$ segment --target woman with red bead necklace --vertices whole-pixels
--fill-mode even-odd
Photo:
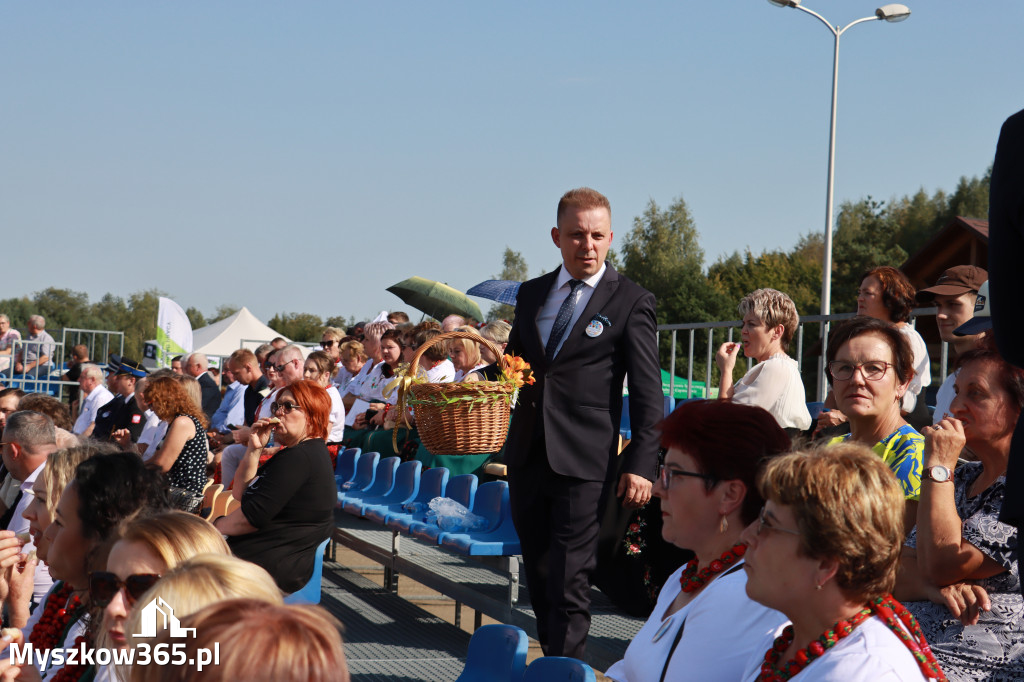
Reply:
[[[681,548],[692,550],[696,557],[669,577],[661,591],[653,613],[630,644],[623,659],[607,670],[606,677],[621,682],[668,680],[738,680],[761,640],[785,623],[785,615],[752,601],[745,593],[746,575],[742,569],[745,546],[740,540],[742,529],[754,520],[763,502],[756,486],[757,473],[765,461],[790,449],[790,440],[769,412],[759,407],[719,401],[694,401],[681,405],[662,423],[662,446],[668,450],[652,493],[661,500],[663,538]]]
[[[791,622],[774,637],[766,637],[742,679],[751,682],[775,682],[797,677],[800,682],[816,680],[857,681],[945,679],[913,616],[889,594],[895,582],[903,534],[903,496],[899,485],[887,466],[865,446],[849,443],[818,450],[797,451],[775,459],[767,465],[758,485],[766,501],[757,520],[745,530],[747,593],[757,602],[785,613]]]
[[[32,643],[37,654],[55,648],[72,648],[93,641],[89,633],[88,610],[89,571],[105,568],[108,540],[122,521],[143,510],[165,510],[168,504],[163,476],[145,466],[138,456],[130,452],[94,456],[78,465],[74,477],[63,491],[53,521],[43,535],[48,544],[46,560],[51,576],[58,581],[43,603],[36,608],[42,609],[41,616],[29,632],[14,634],[13,642],[21,644],[25,640]],[[44,673],[45,679],[61,682],[76,680],[89,670],[85,667],[65,665],[61,667],[51,665]],[[40,680],[39,668],[29,665],[20,668],[12,679],[25,680]],[[10,675],[10,658],[0,658],[0,676]],[[2,641],[5,646],[12,641],[8,634]]]

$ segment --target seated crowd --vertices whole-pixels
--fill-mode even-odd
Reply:
[[[722,375],[718,400],[684,401],[661,424],[664,458],[654,483],[664,541],[693,554],[664,584],[650,617],[606,677],[615,680],[977,680],[1024,679],[1024,601],[1021,597],[1016,530],[998,521],[1013,430],[1024,404],[1024,372],[1001,359],[987,335],[987,275],[977,267],[947,269],[935,286],[916,292],[894,268],[876,268],[863,276],[856,317],[834,326],[827,347],[828,401],[815,423],[796,362],[787,354],[800,319],[790,297],[774,289],[758,289],[740,301],[741,343],[724,343],[715,358]],[[223,395],[201,353],[176,359],[177,368],[148,373],[130,359],[111,356],[105,386],[98,365],[80,362],[75,420],[61,401],[5,388],[0,393],[5,478],[0,490],[0,592],[6,614],[4,644],[31,642],[39,649],[88,644],[125,651],[139,647],[144,607],[158,599],[173,606],[181,626],[198,628],[192,649],[220,642],[223,669],[210,679],[347,679],[339,625],[320,608],[283,605],[282,598],[308,582],[318,545],[332,533],[336,493],[332,463],[341,447],[358,447],[468,474],[502,453],[452,457],[428,452],[417,439],[414,413],[399,407],[395,378],[411,372],[432,383],[494,380],[510,327],[500,320],[478,329],[460,318],[414,325],[397,313],[346,331],[328,326],[316,352],[282,341],[232,353],[223,368]],[[943,383],[933,415],[923,400],[931,365],[921,335],[908,323],[914,302],[936,306],[939,335],[957,352],[954,370]],[[109,663],[92,669],[56,664],[42,671],[46,679],[192,679],[180,670]],[[237,502],[233,511],[207,522],[196,514],[208,475],[218,477]],[[39,669],[27,665],[6,674],[13,679],[39,679]],[[740,349],[754,364],[735,382],[733,376]],[[460,336],[436,342],[445,330]]]

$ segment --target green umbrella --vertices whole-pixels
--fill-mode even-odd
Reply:
[[[445,284],[420,277],[412,277],[387,288],[387,290],[400,298],[406,303],[435,319],[440,320],[449,315],[456,314],[482,321],[483,316],[478,305],[468,298],[466,294]]]

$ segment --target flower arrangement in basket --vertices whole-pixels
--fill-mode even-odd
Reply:
[[[502,374],[499,380],[459,383],[426,383],[425,377],[420,375],[418,364],[423,352],[432,345],[458,338],[469,339],[486,345],[497,358],[502,350],[487,339],[468,332],[454,331],[436,336],[418,349],[407,370],[399,370],[397,378],[386,388],[386,394],[398,390],[398,412],[404,420],[410,406],[414,413],[419,436],[426,448],[433,454],[462,455],[498,452],[502,448],[507,434],[512,408],[517,400],[519,388],[535,381],[529,365],[520,357],[503,355],[499,361]],[[397,441],[397,422],[392,441]]]

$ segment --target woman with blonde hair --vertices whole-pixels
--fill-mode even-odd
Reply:
[[[915,620],[903,605],[892,598],[903,536],[903,493],[886,465],[864,445],[851,443],[789,453],[768,462],[758,484],[765,502],[757,519],[746,528],[741,537],[746,544],[746,593],[758,603],[781,612],[791,621],[776,637],[767,637],[759,648],[762,653],[749,662],[743,680],[836,680],[853,681],[945,679]]]
[[[808,429],[812,422],[806,403],[805,391],[796,361],[787,354],[789,345],[799,324],[799,317],[794,303],[788,295],[774,289],[758,289],[744,297],[740,302],[738,308],[743,321],[741,333],[742,346],[745,356],[758,362],[737,382],[733,384],[733,373],[741,344],[732,342],[723,343],[716,355],[716,362],[721,372],[719,398],[741,404],[755,405],[765,408],[792,437]]]
[[[485,367],[487,363],[483,362],[480,348],[481,344],[475,340],[462,338],[448,339],[448,353],[456,371],[453,382],[473,381],[477,375],[470,376],[474,371]],[[459,326],[454,331],[468,333],[477,337],[481,337],[475,328],[467,326]]]
[[[200,671],[193,665],[136,666],[132,671],[132,682],[233,682],[240,679],[255,682],[276,682],[280,680],[301,680],[305,682],[346,682],[350,679],[339,629],[341,625],[322,608],[317,606],[282,605],[251,599],[234,599],[213,604],[186,618],[180,623],[183,627],[195,629],[196,637],[185,640],[185,659],[198,659],[203,649],[212,650],[217,647],[220,654],[220,664]],[[164,631],[155,641],[154,646],[171,644],[168,631]]]

